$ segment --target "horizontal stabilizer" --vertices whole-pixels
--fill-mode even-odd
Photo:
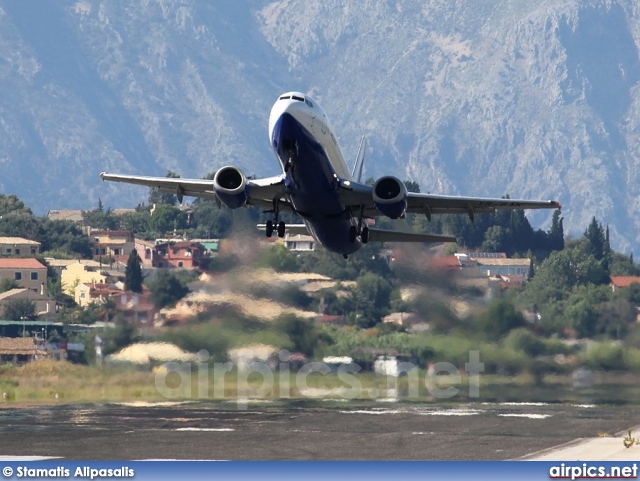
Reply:
[[[413,232],[394,231],[381,229],[369,228],[369,241],[386,242],[429,242],[434,243],[457,242],[456,238],[452,236],[428,234]]]
[[[310,235],[309,232],[304,224],[285,224],[285,231],[290,235]],[[257,227],[260,230],[266,230],[266,224],[258,224]]]

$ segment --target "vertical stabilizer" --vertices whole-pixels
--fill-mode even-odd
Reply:
[[[361,178],[363,170],[365,153],[366,151],[367,141],[365,136],[363,134],[361,141],[356,160],[353,170],[352,175],[352,179],[357,182],[361,182]]]

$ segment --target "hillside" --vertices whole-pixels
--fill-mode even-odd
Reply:
[[[270,106],[280,92],[296,88],[314,95],[330,117],[347,159],[354,159],[361,133],[370,139],[366,175],[378,176],[390,172],[419,181],[423,192],[542,198],[554,198],[563,203],[566,229],[575,234],[594,216],[610,225],[613,244],[617,250],[631,251],[640,238],[640,221],[637,217],[640,109],[640,17],[636,1],[574,0],[418,2],[354,4],[336,0],[243,0],[222,3],[197,0],[148,0],[136,3],[77,0],[18,2],[0,0],[0,165],[0,193],[15,193],[42,215],[50,208],[91,208],[99,202],[119,208],[146,200],[146,189],[100,183],[97,175],[103,170],[163,176],[168,168],[186,176],[202,176],[225,164],[237,164],[249,174],[268,175],[278,171],[267,141],[266,126]],[[549,225],[550,213],[531,213],[534,225]]]

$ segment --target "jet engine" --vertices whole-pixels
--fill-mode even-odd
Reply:
[[[389,218],[396,219],[403,216],[406,210],[408,202],[408,192],[404,183],[396,177],[390,176],[379,178],[373,185],[373,198],[374,204],[378,211]]]
[[[247,186],[247,179],[243,172],[237,168],[232,166],[226,166],[219,169],[216,173],[213,180],[213,187],[220,201],[230,208],[234,209],[245,205],[248,199]]]

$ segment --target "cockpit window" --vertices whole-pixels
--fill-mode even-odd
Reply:
[[[307,98],[306,97],[305,102],[310,108],[313,108],[313,103]]]
[[[286,95],[282,95],[284,96],[279,97],[279,100],[283,100],[290,99],[291,97]]]
[[[292,96],[292,99],[295,100],[299,101],[304,102],[305,99],[301,97],[296,96]]]

